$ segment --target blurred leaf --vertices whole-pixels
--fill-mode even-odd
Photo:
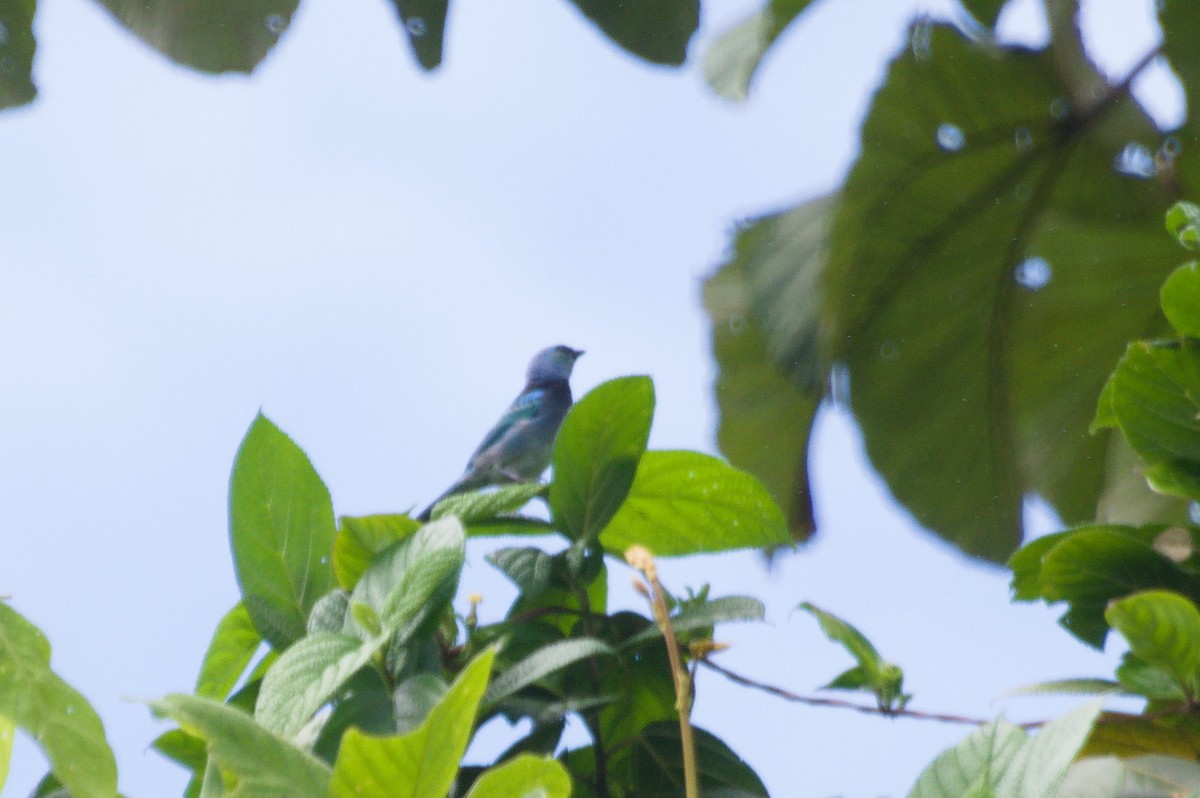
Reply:
[[[523,597],[533,598],[539,595],[549,587],[553,573],[553,562],[552,557],[539,549],[530,547],[504,548],[487,555],[486,559],[507,576],[519,589]]]
[[[490,648],[476,657],[464,669],[422,725],[408,735],[377,738],[368,737],[352,729],[345,734],[333,772],[329,793],[330,798],[429,798],[446,795],[449,791],[473,729],[479,703],[487,686],[495,651]]]
[[[1109,602],[1147,589],[1167,589],[1200,598],[1200,580],[1154,548],[1154,542],[1167,526],[1151,525],[1139,528],[1112,525],[1084,527],[1033,541],[1013,557],[1015,599],[1023,601],[1042,599],[1048,603],[1067,602],[1068,608],[1059,621],[1070,633],[1089,645],[1102,649],[1109,627],[1103,613]]]
[[[1178,718],[1151,718],[1146,716],[1112,712],[1105,712],[1100,716],[1079,756],[1095,756],[1114,755],[1125,759],[1150,754],[1166,755],[1194,760],[1200,756],[1200,730],[1191,727],[1195,724],[1181,724]]]
[[[1178,201],[1167,212],[1165,218],[1166,228],[1184,248],[1191,250],[1200,249],[1200,205],[1190,202]]]
[[[1047,695],[1104,695],[1124,692],[1121,684],[1110,680],[1087,678],[1074,678],[1070,679],[1055,680],[1037,683],[1016,688],[1005,692],[1002,697],[1038,696]]]
[[[977,21],[990,28],[995,26],[997,19],[1007,0],[959,0],[963,6]]]
[[[230,532],[235,568],[244,604],[261,635],[279,650],[304,635],[307,615],[314,603],[334,586],[329,560],[334,537],[334,520],[330,494],[302,450],[260,412],[243,440],[235,460],[230,487]]]
[[[1160,590],[1152,590],[1139,593],[1111,603],[1105,611],[1105,617],[1111,626],[1124,636],[1134,654],[1141,660],[1170,674],[1187,695],[1196,695],[1197,678],[1200,674],[1200,612],[1193,603],[1179,594]]]
[[[419,673],[407,678],[397,685],[392,697],[392,704],[395,709],[396,724],[393,733],[406,734],[420,726],[445,695],[448,687],[440,677],[430,673]]]
[[[1151,755],[1133,758],[1123,763],[1127,776],[1126,791],[1119,798],[1176,798],[1183,795],[1194,795],[1200,791],[1200,763],[1190,759]]]
[[[15,724],[7,717],[0,715],[0,790],[2,790],[7,780],[10,765],[12,749],[15,733]]]
[[[353,674],[359,670],[387,640],[382,636],[364,641],[357,638],[330,632],[317,632],[298,641],[288,648],[265,676],[255,711],[255,719],[266,729],[286,739],[292,739],[312,716]]]
[[[417,62],[424,70],[432,70],[440,65],[443,53],[443,44],[449,0],[391,0]]]
[[[710,628],[719,623],[734,621],[760,621],[764,619],[764,606],[758,599],[742,596],[730,596],[713,599],[705,602],[684,607],[671,616],[671,626],[677,634],[697,629]],[[642,632],[629,638],[622,643],[622,648],[629,648],[650,640],[662,637],[662,631],[655,623]]]
[[[786,513],[793,538],[806,540],[815,528],[807,468],[808,444],[811,426],[825,389],[828,358],[822,355],[818,342],[819,276],[824,264],[824,249],[832,198],[823,198],[803,204],[790,211],[750,222],[735,238],[734,257],[704,283],[704,302],[712,324],[712,347],[719,370],[714,390],[721,415],[717,442],[732,464],[757,476]]]
[[[575,638],[549,644],[531,653],[520,661],[508,667],[493,680],[482,701],[485,707],[493,706],[516,692],[569,665],[580,660],[614,653],[609,646],[598,640],[587,638]]]
[[[1130,344],[1113,375],[1110,402],[1120,428],[1130,443],[1142,458],[1151,463],[1200,464],[1200,350],[1186,343],[1173,345],[1136,341]]]
[[[347,617],[350,611],[350,593],[340,588],[335,588],[317,601],[310,612],[306,627],[307,634],[311,635],[318,632],[343,632],[347,625]]]
[[[1151,700],[1175,702],[1184,702],[1186,698],[1183,686],[1170,672],[1147,662],[1131,652],[1125,652],[1115,674],[1119,683],[1125,691],[1144,696]]]
[[[438,501],[432,514],[435,519],[451,514],[457,516],[464,525],[490,521],[499,516],[515,513],[544,491],[546,486],[538,482],[528,482],[500,486],[494,489],[454,494]]]
[[[331,771],[316,758],[276,736],[257,724],[247,713],[208,698],[176,694],[149,703],[155,713],[175,719],[186,731],[207,740],[209,759],[237,778],[237,788],[229,794],[229,798],[277,798],[283,794],[292,798],[326,798]]]
[[[375,668],[364,668],[348,681],[336,697],[333,710],[323,725],[312,750],[327,763],[335,762],[344,733],[350,728],[356,728],[368,734],[379,735],[394,734],[397,730],[392,700],[382,674]]]
[[[1163,39],[1162,48],[1172,69],[1179,78],[1186,98],[1189,122],[1195,123],[1197,113],[1200,109],[1200,17],[1196,16],[1194,4],[1186,0],[1161,0],[1156,6]]]
[[[205,72],[218,73],[234,71],[249,73],[261,62],[287,28],[298,4],[298,0],[245,0],[235,3],[214,3],[209,0],[99,0],[123,25],[149,45],[176,63]]]
[[[340,526],[333,546],[333,567],[339,585],[348,590],[353,588],[374,557],[392,544],[408,538],[421,527],[421,523],[403,514],[353,517],[343,516],[339,518]]]
[[[593,22],[614,42],[632,54],[653,63],[677,66],[684,64],[689,39],[699,26],[699,0],[623,0],[617,3],[610,0],[570,0],[576,7]]]
[[[1107,436],[1088,437],[1087,426],[1112,362],[1129,339],[1163,328],[1153,296],[1169,262],[1176,260],[1172,243],[1160,230],[1169,194],[1159,183],[1114,167],[1123,151],[1154,151],[1160,137],[1153,124],[1124,93],[1115,93],[1086,113],[1071,110],[1048,53],[975,45],[947,26],[916,27],[910,46],[893,64],[862,128],[861,155],[841,192],[823,281],[825,338],[848,369],[851,406],[862,430],[868,455],[894,494],[921,522],[969,554],[1001,562],[1022,540],[1022,501],[1028,492],[1038,492],[1068,523],[1092,518],[1106,480]]]
[[[593,540],[616,513],[626,498],[646,446],[654,410],[654,390],[652,381],[646,377],[625,377],[608,381],[593,389],[571,408],[561,427],[555,443],[553,461],[553,478],[549,492],[550,504],[568,536],[575,540]]]
[[[243,604],[239,602],[219,622],[205,654],[195,688],[195,695],[222,700],[227,697],[250,663],[262,640]]]
[[[37,91],[31,77],[32,65],[36,47],[32,26],[35,14],[36,0],[0,0],[0,109],[27,104],[35,98]]]
[[[50,669],[50,646],[44,635],[32,624],[4,602],[0,600],[0,716],[30,735],[46,756],[56,777],[78,798],[110,798],[116,794],[117,776],[113,753],[106,740],[102,723],[86,699]],[[7,735],[11,744],[11,730]]]
[[[632,794],[653,798],[683,795],[684,785],[680,733],[677,722],[661,722],[648,725],[638,737],[630,754],[635,790]],[[693,727],[699,783],[703,795],[724,798],[767,798],[768,792],[754,770],[720,739],[701,728]]]
[[[1093,727],[1100,711],[1100,701],[1093,701],[1047,724],[1032,738],[1016,726],[1002,719],[982,726],[957,745],[941,754],[926,768],[909,794],[909,798],[961,798],[965,796],[991,796],[995,798],[1053,798]]]
[[[569,798],[572,791],[571,778],[561,764],[552,758],[547,758],[524,754],[490,769],[481,774],[467,794],[467,798]]]
[[[1079,759],[1071,765],[1055,798],[1122,798],[1126,779],[1125,767],[1121,761],[1113,757]],[[1151,794],[1141,798],[1155,798]]]
[[[725,32],[712,45],[704,57],[704,73],[710,88],[719,95],[734,102],[747,100],[750,85],[767,52],[779,36],[810,4],[812,0],[769,0],[764,8]]]
[[[692,451],[650,451],[643,454],[627,498],[600,535],[600,541],[609,552],[622,552],[634,543],[647,547],[657,556],[672,556],[784,545],[790,541],[784,516],[756,478],[713,457]]]

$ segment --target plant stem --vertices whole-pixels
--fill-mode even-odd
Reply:
[[[1050,32],[1050,50],[1059,76],[1066,85],[1071,96],[1071,107],[1077,111],[1084,112],[1099,104],[1109,83],[1087,54],[1078,23],[1079,0],[1042,0]]]
[[[683,664],[678,642],[670,618],[663,587],[657,576],[657,571],[651,553],[642,546],[633,546],[625,554],[627,562],[642,573],[649,586],[641,585],[651,605],[655,619],[664,637],[676,695],[676,706],[679,722],[686,798],[700,798],[694,736],[690,718],[693,701],[692,690],[693,682],[692,675]]]

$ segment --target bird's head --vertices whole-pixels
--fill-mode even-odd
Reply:
[[[541,350],[531,361],[527,371],[527,380],[530,384],[549,382],[560,380],[566,380],[570,377],[575,361],[585,352],[561,345]]]

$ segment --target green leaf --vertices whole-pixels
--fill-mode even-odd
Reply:
[[[372,637],[381,634],[382,630],[381,620],[379,616],[371,606],[360,602],[350,602],[350,614],[361,630],[368,636]]]
[[[810,4],[812,0],[770,0],[764,8],[722,34],[711,46],[704,58],[704,75],[711,89],[724,98],[739,102],[747,99],[750,85],[767,52],[781,34]]]
[[[1054,798],[1069,768],[1086,741],[1101,711],[1101,700],[1095,700],[1075,709],[1045,725],[1036,735],[1024,742],[1005,769],[991,771],[997,777],[995,791],[997,798]]]
[[[1162,47],[1172,69],[1179,78],[1186,98],[1189,122],[1194,124],[1200,107],[1200,20],[1195,13],[1195,6],[1187,0],[1163,0],[1156,4],[1163,40]]]
[[[964,8],[978,21],[989,28],[994,27],[1001,11],[1008,0],[959,0]]]
[[[1167,279],[1160,292],[1160,299],[1164,314],[1179,333],[1186,336],[1200,337],[1200,263],[1192,261],[1175,269]],[[1198,217],[1195,223],[1200,224],[1200,206],[1193,206]],[[1200,231],[1196,231],[1198,246],[1200,246]]]
[[[1189,759],[1195,761],[1200,754],[1200,734],[1194,724],[1182,723],[1176,718],[1158,718],[1114,712],[1104,712],[1096,724],[1080,756],[1117,756],[1128,759],[1148,754],[1158,754]]]
[[[288,26],[299,0],[246,0],[236,3],[212,3],[207,0],[99,0],[116,19],[147,44],[178,64],[209,73],[238,72],[249,73],[261,62]]]
[[[1002,697],[1057,695],[1103,695],[1123,692],[1122,684],[1109,680],[1094,678],[1073,678],[1041,682],[1016,688],[1005,692]]]
[[[506,485],[493,489],[453,494],[437,502],[432,515],[434,519],[454,514],[466,525],[493,521],[498,516],[514,513],[545,490],[546,486],[538,482],[528,482]]]
[[[222,700],[228,696],[240,677],[245,671],[262,641],[262,637],[255,628],[249,614],[240,601],[219,622],[205,654],[195,688],[196,695]]]
[[[465,556],[465,533],[461,524],[455,517],[449,517],[427,524],[411,538],[397,545],[378,559],[361,579],[352,596],[352,600],[365,603],[375,609],[385,630],[411,634],[416,627],[437,614],[454,597]]]
[[[408,735],[372,739],[352,729],[345,734],[334,769],[329,794],[332,798],[428,798],[447,795],[471,735],[479,704],[487,686],[495,651],[490,648],[476,657],[462,672],[422,725]]]
[[[625,501],[646,446],[654,410],[654,387],[649,377],[626,377],[609,381],[596,387],[573,406],[564,421],[556,439],[553,458],[554,477],[549,490],[549,502],[568,536],[576,540],[594,540]]]
[[[687,605],[671,616],[672,627],[677,634],[698,629],[710,628],[719,623],[733,621],[763,621],[765,613],[764,606],[760,601],[751,597],[740,596],[719,597],[702,603]],[[647,641],[662,637],[662,630],[653,623],[648,628],[624,641],[621,645],[622,649],[633,647]]]
[[[815,529],[807,466],[808,444],[813,421],[824,392],[829,363],[819,343],[820,275],[825,263],[825,242],[833,199],[826,197],[806,203],[788,212],[755,220],[742,228],[735,240],[733,258],[704,283],[704,303],[712,324],[712,349],[719,370],[714,390],[721,416],[717,436],[719,447],[732,464],[755,475],[786,513],[793,538],[806,540]]]
[[[1160,345],[1139,341],[1130,344],[1113,375],[1111,405],[1123,433],[1140,456],[1152,463],[1172,463],[1180,461],[1193,466],[1200,461],[1200,350],[1190,345]]]
[[[508,577],[519,589],[523,597],[530,598],[538,596],[549,587],[553,573],[553,558],[539,549],[530,547],[500,549],[486,556],[486,559]]]
[[[10,766],[11,756],[15,732],[15,724],[5,716],[0,715],[0,790],[2,790],[7,780]]]
[[[443,53],[443,44],[449,0],[391,0],[418,64],[425,70],[432,70],[440,65]]]
[[[224,798],[277,798],[284,795],[294,798],[323,798],[327,795],[330,776],[330,770],[313,756],[274,735],[256,723],[247,713],[211,699],[185,695],[175,694],[149,704],[155,712],[176,720],[186,731],[207,740],[209,759],[237,779],[236,786]]]
[[[1176,202],[1167,212],[1165,218],[1166,228],[1184,248],[1191,250],[1200,249],[1200,205],[1184,201]]]
[[[1133,653],[1143,661],[1169,673],[1186,694],[1195,695],[1200,668],[1200,613],[1193,602],[1176,593],[1159,590],[1138,593],[1108,605],[1105,616],[1109,623],[1126,638]]]
[[[1013,557],[1015,599],[1025,601],[1041,599],[1049,603],[1066,602],[1069,606],[1059,622],[1070,632],[1084,642],[1097,648],[1102,648],[1109,627],[1103,613],[1109,602],[1142,590],[1161,588],[1200,598],[1200,580],[1156,549],[1155,544],[1168,526],[1150,525],[1139,528],[1110,525],[1079,528],[1034,541]]]
[[[30,735],[46,755],[55,774],[76,798],[116,795],[116,765],[100,720],[87,700],[50,669],[50,644],[36,627],[5,603],[0,600],[0,716]]]
[[[397,686],[393,696],[393,704],[395,708],[396,723],[394,731],[404,735],[420,726],[446,694],[448,687],[441,678],[431,673],[418,673],[404,680]]]
[[[318,600],[314,605],[310,613],[306,627],[307,634],[311,635],[318,632],[344,632],[347,627],[347,617],[350,612],[350,594],[340,588],[335,588]]]
[[[617,3],[606,0],[570,0],[573,4],[614,42],[632,54],[653,63],[677,66],[684,64],[688,42],[699,25],[699,0],[627,0]]]
[[[346,730],[352,727],[369,734],[394,734],[397,730],[397,715],[383,675],[375,668],[364,668],[348,681],[335,697],[333,710],[322,727],[312,750],[325,761],[332,764],[336,759],[341,742]]]
[[[911,697],[903,693],[903,672],[898,666],[884,661],[871,643],[855,627],[834,615],[806,602],[798,606],[817,619],[823,631],[829,639],[842,645],[857,662],[857,666],[843,673],[826,685],[826,689],[846,689],[850,690],[867,689],[875,695],[881,709],[891,709],[904,706]]]
[[[622,552],[634,543],[647,547],[657,556],[672,556],[784,545],[790,542],[785,519],[764,488],[755,478],[711,456],[689,451],[650,451],[643,455],[627,499],[600,536],[601,543],[611,552]]]
[[[1187,698],[1184,685],[1169,672],[1164,669],[1148,663],[1131,652],[1125,652],[1115,674],[1122,688],[1131,693],[1141,695],[1151,700],[1175,702],[1184,702]]]
[[[230,534],[236,572],[244,604],[261,635],[279,650],[304,635],[306,618],[313,604],[334,586],[329,560],[334,536],[334,519],[329,493],[302,450],[263,415],[259,414],[242,442],[235,460],[230,487]]]
[[[908,798],[959,798],[972,795],[995,795],[984,790],[990,783],[989,773],[1007,767],[1025,741],[1027,735],[1018,727],[1002,719],[980,727],[955,746],[943,752],[922,772],[913,788],[908,794]]]
[[[354,587],[375,556],[393,544],[409,537],[420,528],[421,523],[404,515],[374,515],[361,517],[351,517],[343,516],[339,519],[340,525],[333,547],[333,566],[339,586],[349,590]]]
[[[572,787],[571,780],[565,768],[553,758],[525,754],[505,762],[484,772],[476,781],[467,794],[467,798],[570,798]]]
[[[1157,148],[1161,135],[1133,101],[1120,91],[1088,112],[1072,110],[1049,53],[974,44],[946,25],[916,27],[910,46],[894,61],[862,127],[861,154],[843,188],[829,243],[822,316],[834,358],[847,366],[850,404],[863,432],[867,454],[897,499],[928,527],[969,554],[1001,562],[1022,541],[1022,500],[1033,491],[1047,499],[1067,523],[1092,519],[1108,479],[1109,436],[1089,437],[1086,430],[1113,359],[1128,340],[1162,328],[1154,296],[1174,246],[1160,231],[1169,193],[1159,182],[1123,174],[1113,167],[1114,155],[1127,146]]]
[[[612,655],[613,651],[608,645],[599,640],[587,638],[576,638],[552,643],[533,652],[520,661],[509,667],[492,682],[483,699],[484,706],[491,707],[527,686],[571,664],[584,659],[604,655]]]
[[[681,744],[678,722],[659,722],[646,727],[637,740],[631,755],[635,794],[651,796],[683,795],[683,774]],[[722,741],[710,733],[698,727],[693,727],[700,786],[704,795],[718,795],[724,798],[767,798],[768,792],[754,770]]]
[[[298,641],[286,650],[275,665],[265,675],[255,711],[255,719],[266,729],[288,739],[293,738],[321,706],[383,646],[387,637],[382,635],[364,641],[354,637],[330,632],[317,632]]]
[[[35,98],[37,91],[31,77],[32,65],[37,44],[32,29],[37,0],[0,0],[0,109],[27,104]]]

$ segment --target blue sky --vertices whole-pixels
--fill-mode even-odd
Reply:
[[[118,757],[126,795],[177,795],[185,774],[146,747],[163,728],[137,700],[191,688],[213,624],[237,600],[226,536],[226,490],[235,448],[260,407],[305,449],[330,488],[339,515],[420,507],[457,476],[473,446],[518,389],[528,356],[553,342],[587,349],[574,378],[577,395],[614,375],[653,375],[659,400],[652,447],[714,450],[713,374],[698,283],[721,260],[732,223],[835,188],[855,153],[858,121],[914,10],[944,13],[950,4],[825,0],[783,39],[746,106],[724,104],[703,86],[697,59],[715,35],[757,6],[748,2],[709,3],[685,69],[650,68],[615,49],[567,3],[457,3],[451,11],[444,68],[428,77],[413,67],[388,4],[306,0],[275,50],[252,78],[199,76],[170,64],[125,33],[97,5],[42,0],[37,21],[39,100],[0,119],[0,445],[0,592],[49,635],[55,668],[97,706]],[[769,624],[725,628],[727,667],[808,693],[849,664],[795,605],[807,600],[850,619],[906,670],[917,708],[1021,719],[1050,716],[1071,702],[992,701],[1011,687],[1049,678],[1110,673],[1117,653],[1092,653],[1058,629],[1046,608],[1009,605],[1005,573],[970,563],[915,527],[869,470],[851,420],[834,408],[818,421],[812,461],[821,532],[817,542],[767,572],[754,554],[692,558],[663,565],[671,589],[711,582],[714,594],[752,593],[767,602]],[[776,796],[869,798],[904,795],[923,766],[967,729],[788,705],[703,674],[695,718],[749,760]],[[1116,74],[1155,40],[1148,1],[1118,15],[1102,3],[1084,21],[1090,44]],[[500,616],[513,592],[483,561],[484,543],[473,548],[462,589],[484,594],[483,620]],[[20,737],[6,796],[24,796],[46,769],[36,747]],[[1019,1],[1004,17],[1003,31],[1025,42],[1042,40],[1033,2]],[[1178,97],[1161,68],[1138,83],[1162,116],[1178,112]],[[638,607],[622,565],[611,568],[614,602]],[[1031,522],[1044,532],[1055,520],[1033,507]]]

